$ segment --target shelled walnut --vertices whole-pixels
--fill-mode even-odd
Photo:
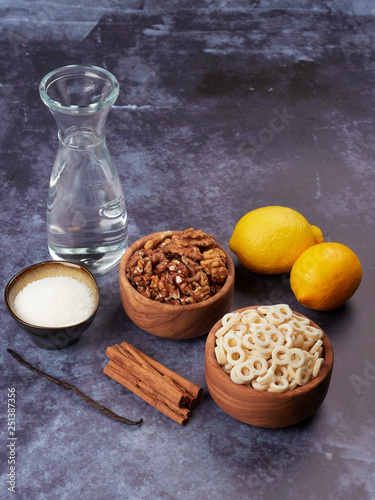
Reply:
[[[205,234],[201,229],[196,230],[189,228],[179,234],[175,234],[171,231],[166,231],[147,241],[143,248],[135,252],[129,261],[126,272],[127,277],[134,288],[140,293],[148,298],[160,302],[181,305],[196,303],[206,300],[217,293],[225,282],[228,272],[225,253],[222,249],[218,248],[214,236]]]

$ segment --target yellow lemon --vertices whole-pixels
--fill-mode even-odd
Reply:
[[[343,305],[355,292],[360,284],[362,277],[362,268],[359,259],[352,250],[343,244],[326,242],[307,249],[296,261],[293,266],[290,277],[290,281],[293,292],[300,303],[309,308],[321,311],[328,311]]]
[[[237,257],[242,265],[254,273],[263,274],[278,274],[289,271],[298,257],[308,248],[324,241],[321,230],[315,226],[311,226],[305,218],[298,212],[290,208],[278,206],[268,206],[251,211],[242,217],[238,222],[229,241],[229,247]]]

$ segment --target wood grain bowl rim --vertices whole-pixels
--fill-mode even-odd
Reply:
[[[100,301],[100,294],[98,285],[94,277],[90,271],[83,266],[73,262],[67,261],[45,261],[33,264],[21,270],[12,277],[7,284],[4,293],[4,298],[8,311],[15,320],[26,327],[34,330],[47,331],[58,331],[62,329],[72,329],[90,322],[96,314]],[[86,278],[83,282],[89,287],[94,298],[94,306],[91,314],[87,318],[80,322],[64,327],[41,326],[26,322],[19,317],[14,310],[13,304],[14,296],[13,290],[24,281],[27,281],[28,276],[32,278],[26,284],[30,283],[39,279],[47,277],[60,276],[70,276],[78,278],[79,275]],[[69,269],[71,273],[48,272],[53,269]],[[25,287],[23,286],[19,291]]]
[[[130,259],[135,252],[143,247],[147,241],[165,232],[165,230],[147,235],[135,241],[125,252],[121,259],[119,269],[119,277],[120,285],[126,293],[131,295],[136,300],[141,302],[146,306],[155,308],[165,313],[168,312],[173,313],[191,311],[198,309],[202,309],[214,303],[232,289],[234,285],[235,271],[234,264],[228,252],[220,245],[216,241],[216,246],[225,252],[227,261],[228,275],[224,284],[220,291],[208,299],[197,303],[182,305],[176,305],[158,302],[144,296],[133,287],[126,275],[126,268]],[[183,231],[172,230],[172,234],[181,234]]]
[[[303,314],[293,311],[294,314],[309,319],[310,325],[323,331],[323,348],[324,364],[318,376],[303,386],[298,387],[292,390],[281,393],[266,391],[260,391],[250,387],[232,382],[229,375],[225,373],[217,361],[214,350],[216,338],[215,333],[222,325],[222,318],[211,329],[207,337],[205,349],[205,359],[215,377],[223,384],[228,387],[228,391],[239,394],[241,400],[252,399],[286,400],[306,394],[314,389],[326,380],[331,375],[334,362],[334,355],[332,346],[328,337],[322,329],[314,322]],[[262,306],[258,305],[245,307],[231,312],[233,313],[240,312],[250,309],[256,309]],[[211,384],[215,387],[215,381]]]

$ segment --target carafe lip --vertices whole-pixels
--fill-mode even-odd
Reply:
[[[119,84],[117,78],[110,72],[102,68],[92,65],[86,65],[72,64],[55,69],[43,77],[39,86],[39,90],[40,96],[45,105],[52,110],[68,114],[90,114],[107,109],[113,105],[119,94]],[[67,105],[55,100],[48,95],[48,88],[60,78],[82,74],[86,72],[94,73],[98,77],[104,77],[108,79],[113,88],[109,95],[105,97],[87,105]]]

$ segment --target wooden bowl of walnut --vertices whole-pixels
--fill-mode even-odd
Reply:
[[[127,270],[132,258],[136,252],[144,248],[145,244],[150,241],[165,237],[166,232],[170,235],[181,235],[184,231],[169,231],[151,234],[140,239],[131,245],[124,254],[120,262],[119,272],[120,295],[124,310],[130,319],[143,330],[156,336],[171,339],[186,339],[198,337],[208,334],[212,326],[225,314],[230,310],[233,298],[235,272],[233,262],[227,251],[215,242],[215,248],[219,249],[225,257],[227,271],[228,273],[222,286],[215,294],[204,300],[198,302],[185,304],[176,304],[160,302],[143,295],[132,285],[127,275]]]
[[[205,373],[208,390],[216,403],[222,410],[232,417],[244,423],[263,428],[277,428],[290,426],[301,422],[313,414],[323,402],[328,391],[333,365],[333,350],[330,342],[324,331],[322,336],[324,364],[318,376],[303,386],[299,386],[294,389],[281,393],[257,390],[251,387],[234,383],[218,362],[214,351],[216,343],[216,333],[222,325],[221,319],[212,328],[207,338],[205,353]],[[242,312],[249,309],[255,309],[259,306],[242,308],[234,312]],[[315,323],[310,320],[310,325],[314,327],[319,328]],[[297,316],[303,316],[294,312]]]

